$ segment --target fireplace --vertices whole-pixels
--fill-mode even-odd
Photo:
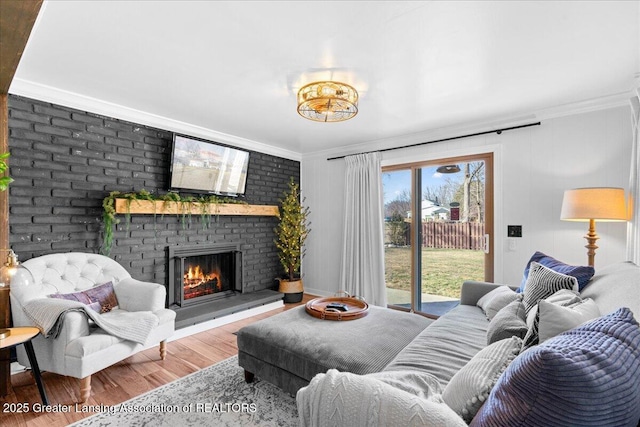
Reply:
[[[169,306],[175,305],[181,307],[185,307],[208,302],[221,298],[232,296],[238,292],[242,292],[242,256],[238,245],[221,244],[213,245],[176,246],[168,248],[169,256],[169,287],[168,292]]]

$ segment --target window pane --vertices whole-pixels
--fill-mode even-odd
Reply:
[[[402,170],[383,173],[384,206],[385,224],[385,278],[387,289],[387,296],[388,304],[411,308],[411,265],[410,226],[411,196],[411,170]]]
[[[452,164],[422,167],[422,238],[421,247],[422,265],[421,280],[422,306],[419,311],[439,316],[458,303],[462,283],[466,280],[484,280],[484,161]]]

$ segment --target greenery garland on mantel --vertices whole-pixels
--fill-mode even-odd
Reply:
[[[160,195],[153,194],[143,189],[138,192],[124,193],[117,191],[113,191],[108,196],[103,199],[103,214],[102,218],[104,226],[103,242],[100,251],[101,254],[109,256],[113,245],[114,228],[120,221],[116,216],[116,199],[122,199],[126,200],[127,211],[125,214],[125,219],[128,231],[130,223],[130,207],[133,202],[138,201],[165,202],[162,204],[178,203],[180,207],[179,216],[184,230],[187,226],[187,222],[191,223],[191,211],[193,206],[199,206],[200,210],[200,220],[203,230],[209,227],[211,223],[211,218],[213,215],[208,207],[217,204],[246,204],[246,202],[234,198],[211,195],[198,197],[192,196],[183,196],[173,192]],[[156,213],[154,209],[153,213],[155,222]]]

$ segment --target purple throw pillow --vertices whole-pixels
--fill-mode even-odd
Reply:
[[[56,298],[77,301],[87,305],[96,312],[101,313],[105,313],[110,311],[118,306],[118,302],[115,293],[112,282],[111,281],[104,284],[78,292],[66,294],[62,294],[58,293],[49,295],[50,298]]]

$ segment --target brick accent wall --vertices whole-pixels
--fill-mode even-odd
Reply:
[[[10,185],[10,244],[21,260],[52,253],[76,251],[98,253],[101,244],[102,228],[102,199],[114,190],[125,192],[145,189],[153,193],[165,193],[168,186],[172,133],[167,131],[13,95],[9,99],[9,114],[10,174],[15,181]],[[277,218],[248,216],[212,218],[211,226],[205,230],[195,215],[184,230],[180,220],[175,216],[134,215],[128,228],[123,215],[114,235],[114,246],[110,256],[119,262],[137,279],[166,284],[166,246],[173,245],[231,242],[240,243],[244,256],[244,284],[248,291],[274,287],[274,279],[281,272],[273,239]],[[275,205],[287,189],[290,177],[299,182],[300,162],[251,151],[245,200],[249,203]]]

